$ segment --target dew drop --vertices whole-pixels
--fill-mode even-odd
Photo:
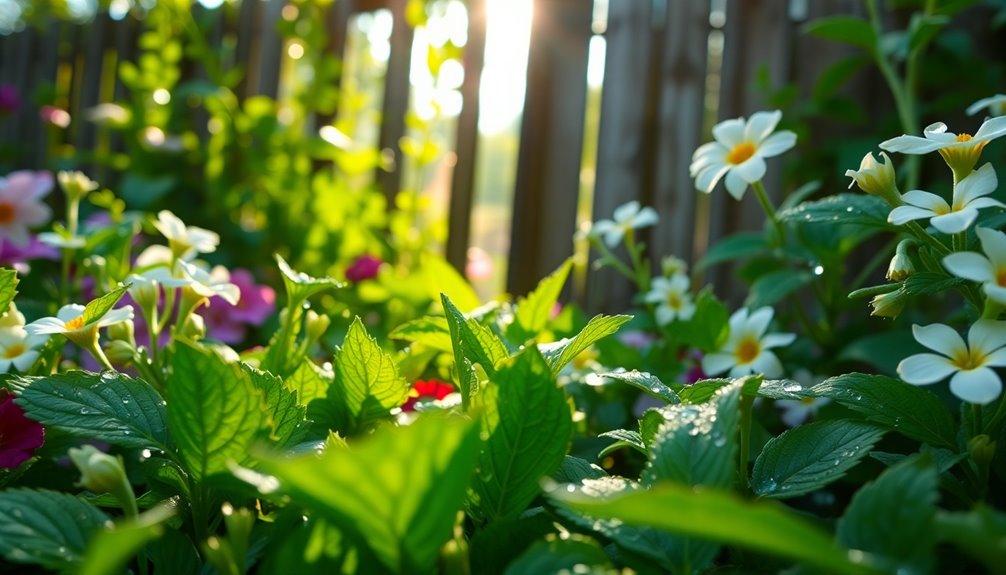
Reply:
[[[571,484],[570,484],[566,486],[566,491],[570,493],[571,493],[575,492],[576,488],[575,485]]]
[[[90,413],[90,411],[86,408],[82,407],[79,412],[82,415],[86,415]]]
[[[763,482],[760,486],[760,491],[766,493],[775,491],[777,489],[778,485],[775,478],[770,477]]]
[[[787,392],[793,393],[802,391],[803,387],[800,383],[796,382],[790,382],[784,385],[783,390]]]

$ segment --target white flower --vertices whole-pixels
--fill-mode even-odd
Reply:
[[[910,356],[899,363],[896,371],[905,382],[916,385],[929,385],[951,376],[950,391],[962,400],[977,404],[988,404],[1000,395],[1002,387],[1001,379],[992,368],[1006,366],[1006,321],[979,320],[970,327],[967,344],[956,331],[944,324],[933,324],[926,326],[913,325],[914,338],[924,346],[942,355],[923,353]]]
[[[49,221],[52,210],[41,200],[52,190],[53,178],[48,172],[14,171],[5,177],[0,177],[0,240],[8,240],[15,245],[22,246],[29,244],[30,238],[27,228],[41,225]]]
[[[713,127],[714,142],[704,144],[695,151],[689,170],[698,189],[709,194],[721,178],[726,176],[726,190],[736,199],[740,200],[749,185],[762,179],[766,171],[765,158],[776,156],[792,148],[796,141],[796,135],[790,131],[773,132],[782,115],[779,110],[771,112],[756,112],[746,123],[743,117],[724,121]]]
[[[981,99],[969,106],[965,112],[969,115],[974,115],[983,109],[987,109],[990,116],[1002,116],[1006,115],[1006,95],[1002,94],[997,95]]]
[[[45,335],[29,335],[23,327],[15,326],[0,329],[0,373],[8,373],[12,366],[22,373],[32,366],[39,356],[38,348],[42,346],[49,337]]]
[[[981,244],[984,255],[973,252],[956,252],[945,257],[942,264],[955,276],[981,283],[983,290],[990,299],[1002,304],[1006,304],[1006,233],[986,228],[979,227],[975,230]]]
[[[8,308],[0,317],[0,329],[3,329],[15,327],[19,328],[24,327],[26,321],[24,315],[20,313],[15,304],[12,300]]]
[[[659,220],[657,212],[651,207],[641,208],[639,201],[631,201],[616,208],[613,215],[614,221],[607,219],[600,220],[594,223],[590,231],[591,235],[603,236],[606,244],[612,248],[618,245],[629,230],[655,225]]]
[[[113,103],[101,103],[89,109],[84,113],[87,120],[100,124],[108,124],[118,126],[127,124],[131,118],[131,112],[123,106]]]
[[[98,183],[93,181],[80,171],[62,171],[57,174],[58,181],[68,198],[74,201],[78,201],[92,191],[99,187]]]
[[[172,252],[178,257],[185,260],[191,259],[198,253],[209,253],[214,252],[219,243],[219,235],[214,232],[194,226],[187,226],[176,216],[168,210],[162,210],[158,215],[158,219],[154,225],[169,241]]]
[[[978,209],[989,207],[1001,207],[1006,208],[1004,204],[987,196],[997,188],[997,176],[991,164],[987,163],[958,182],[954,189],[952,206],[938,195],[920,190],[912,190],[901,196],[906,205],[894,208],[887,217],[891,224],[901,225],[913,220],[931,218],[930,223],[939,231],[948,234],[958,233],[967,230],[978,216]]]
[[[156,305],[160,295],[160,285],[171,288],[181,287],[191,283],[190,279],[182,277],[175,277],[167,265],[157,265],[156,267],[150,268],[139,274],[130,274],[125,281],[130,284],[128,291],[135,301],[145,310]]]
[[[199,296],[209,298],[216,296],[220,297],[232,305],[237,305],[240,299],[240,287],[230,282],[230,273],[224,266],[216,266],[211,270],[207,270],[195,264],[182,261],[180,263],[187,277],[191,281],[184,287],[186,291],[190,290]]]
[[[645,302],[658,304],[655,311],[657,323],[662,326],[669,324],[676,319],[687,320],[691,318],[696,310],[689,291],[690,281],[686,275],[678,273],[669,278],[663,277],[654,278],[651,285],[651,289],[645,296]]]
[[[702,359],[702,368],[705,373],[713,375],[728,371],[730,377],[738,377],[752,373],[761,373],[768,377],[777,377],[782,374],[782,366],[774,353],[769,349],[790,344],[796,338],[795,334],[783,333],[765,333],[774,313],[771,307],[763,307],[749,314],[746,308],[739,309],[729,319],[729,335],[727,341],[719,351],[704,355]]]
[[[45,317],[28,324],[25,329],[29,335],[46,334],[62,334],[68,337],[85,334],[93,326],[100,328],[133,319],[133,309],[130,305],[111,310],[95,321],[85,324],[83,314],[85,306],[77,304],[68,304],[60,308],[55,317]]]
[[[937,150],[950,167],[957,173],[967,173],[973,168],[985,146],[992,140],[1006,134],[1006,116],[987,119],[973,136],[967,133],[955,134],[947,131],[947,126],[941,122],[934,123],[925,128],[923,137],[904,135],[881,142],[880,147],[884,150],[909,154],[926,154]]]
[[[830,399],[826,397],[808,397],[797,400],[779,400],[775,401],[775,405],[783,411],[781,418],[782,422],[789,427],[795,427],[803,423],[812,416],[816,415],[820,407],[829,403]]]
[[[38,234],[38,240],[45,244],[56,248],[65,249],[72,249],[81,248],[86,245],[86,239],[81,236],[71,236],[68,231],[62,230],[63,233],[57,232],[43,232]]]

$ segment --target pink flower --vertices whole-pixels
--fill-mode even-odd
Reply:
[[[0,86],[0,116],[6,115],[15,112],[20,105],[20,97],[15,87],[11,85],[5,84]]]
[[[356,259],[345,271],[345,275],[347,279],[353,282],[359,282],[367,279],[371,279],[377,276],[379,269],[383,262],[380,258],[369,254],[364,254]]]
[[[491,276],[493,271],[493,263],[490,255],[483,249],[476,247],[470,247],[467,252],[467,260],[465,272],[466,277],[471,281],[478,281],[483,280]]]
[[[34,453],[44,442],[44,430],[41,424],[25,417],[23,409],[14,403],[14,396],[5,390],[0,390],[0,468],[13,469],[32,457]]]
[[[46,172],[15,171],[0,179],[0,240],[8,240],[18,246],[27,246],[32,241],[27,228],[41,225],[48,222],[51,216],[51,210],[41,199],[51,191],[53,184],[52,174]]]
[[[41,106],[39,113],[42,120],[47,123],[60,128],[64,128],[68,127],[71,121],[71,116],[67,111],[51,105]]]
[[[4,242],[0,241],[0,265],[12,266],[32,260],[40,259],[55,260],[59,259],[60,255],[57,249],[42,242],[34,235],[30,235],[28,243],[23,246],[18,246],[11,242]]]
[[[232,305],[219,296],[211,297],[209,309],[202,309],[199,314],[205,319],[209,336],[225,343],[239,343],[245,338],[247,325],[262,325],[275,311],[275,291],[269,286],[256,284],[254,277],[248,270],[236,269],[231,273],[230,281],[240,289],[241,296],[236,305]]]

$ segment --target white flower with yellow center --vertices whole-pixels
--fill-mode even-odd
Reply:
[[[1006,306],[1006,233],[986,228],[979,227],[975,230],[981,244],[984,255],[973,252],[957,252],[946,256],[943,260],[943,265],[955,276],[981,283],[983,290],[990,299]]]
[[[45,335],[29,335],[23,327],[15,326],[0,329],[0,373],[8,373],[12,366],[22,373],[32,366],[39,356],[38,348],[42,346],[49,337]]]
[[[930,385],[951,376],[950,389],[953,394],[967,402],[985,405],[996,399],[1001,394],[1002,386],[1000,378],[992,368],[1006,366],[1006,321],[980,320],[971,325],[967,343],[955,330],[943,324],[933,324],[926,326],[913,325],[913,334],[919,343],[938,354],[923,353],[910,356],[899,363],[897,371],[902,380],[913,385]]]
[[[689,290],[690,284],[689,278],[680,272],[670,277],[658,277],[653,279],[650,290],[645,296],[645,302],[657,304],[655,312],[656,320],[659,325],[664,326],[672,322],[676,319],[687,320],[691,318],[696,310]]]
[[[216,296],[220,297],[232,305],[237,305],[240,299],[240,289],[237,285],[230,282],[230,272],[223,266],[216,266],[209,270],[195,264],[184,261],[180,263],[186,277],[189,281],[183,288],[183,297],[190,297],[194,299],[209,298]]]
[[[720,350],[705,355],[702,359],[702,369],[706,374],[713,375],[729,371],[729,377],[738,377],[753,373],[760,373],[767,377],[779,377],[783,371],[780,361],[770,349],[790,344],[796,338],[795,334],[785,333],[765,333],[773,317],[774,313],[771,307],[762,307],[749,314],[746,308],[739,309],[729,319],[729,338]]]
[[[158,213],[158,218],[154,225],[168,240],[172,252],[175,256],[184,260],[190,260],[198,253],[210,253],[216,250],[219,243],[219,235],[214,232],[195,226],[186,226],[183,221],[168,210],[163,210]]]
[[[77,304],[68,304],[60,308],[55,317],[45,317],[28,324],[25,329],[29,335],[50,334],[62,334],[72,340],[76,336],[86,335],[91,329],[104,327],[133,319],[133,309],[131,305],[111,310],[96,320],[86,323],[83,314],[85,306]]]
[[[1003,203],[987,196],[997,188],[997,176],[991,164],[987,163],[978,170],[959,181],[954,188],[952,204],[948,204],[943,198],[935,194],[919,190],[912,190],[902,196],[905,205],[894,208],[888,216],[888,221],[898,226],[913,220],[929,218],[932,226],[941,232],[951,234],[962,232],[969,228],[977,218],[979,209],[990,207],[1006,207]]]
[[[613,220],[603,219],[596,222],[591,226],[590,235],[602,237],[607,246],[613,248],[617,246],[628,231],[654,225],[659,221],[658,213],[651,207],[642,207],[638,201],[631,201],[616,208],[613,214]]]
[[[899,152],[907,154],[926,154],[937,150],[949,166],[957,172],[966,172],[971,170],[977,162],[983,149],[990,141],[1006,134],[1006,116],[987,119],[973,135],[965,133],[956,134],[948,131],[948,127],[942,122],[933,123],[925,128],[924,137],[904,135],[887,140],[880,144],[880,148],[890,152]]]
[[[782,116],[779,110],[771,112],[757,112],[746,121],[742,118],[729,119],[718,124],[713,128],[714,142],[704,144],[695,151],[689,170],[699,191],[710,193],[725,175],[727,192],[739,201],[749,185],[761,180],[766,172],[765,158],[774,157],[792,148],[796,141],[796,134],[786,130],[773,133]]]

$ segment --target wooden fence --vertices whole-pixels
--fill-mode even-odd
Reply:
[[[751,193],[739,203],[720,191],[701,199],[687,171],[692,151],[708,137],[710,108],[719,119],[748,115],[766,106],[753,87],[757,70],[766,70],[771,87],[794,83],[806,91],[826,64],[849,53],[847,48],[802,34],[799,29],[807,20],[831,14],[863,14],[861,0],[609,0],[605,38],[607,46],[601,108],[593,214],[607,218],[619,204],[635,199],[658,209],[662,224],[644,234],[656,263],[662,255],[674,254],[692,261],[707,245],[732,232],[760,228],[764,217]],[[534,0],[534,12],[514,200],[507,288],[513,293],[523,293],[572,253],[580,179],[587,88],[586,77],[593,8],[591,0]],[[122,97],[120,86],[101,83],[118,65],[108,50],[128,59],[139,33],[137,23],[100,16],[87,27],[57,23],[0,38],[0,83],[11,83],[30,93],[35,86],[54,82],[58,70],[69,70],[74,83],[73,116],[109,97]],[[457,122],[456,155],[449,208],[450,232],[446,250],[449,261],[462,268],[470,238],[479,108],[478,80],[481,74],[486,33],[485,0],[467,0],[470,27],[465,58],[464,105]],[[397,153],[409,96],[409,72],[412,32],[405,23],[406,0],[334,0],[326,21],[332,55],[341,55],[351,14],[382,7],[390,9],[394,19],[379,145]],[[285,0],[245,0],[241,5],[235,58],[248,68],[238,96],[277,94],[282,40],[275,28]],[[607,272],[592,272],[584,298],[589,309],[604,311],[623,309],[630,295],[628,283]],[[37,147],[31,158],[43,158],[43,127],[34,116],[22,115],[0,124],[0,140]],[[861,98],[887,108],[889,98],[873,76],[866,75],[855,86]],[[378,176],[390,198],[401,187],[401,174],[395,170]],[[86,125],[75,132],[73,145],[86,147],[96,134]],[[706,278],[724,287],[730,284],[723,270],[711,270]],[[782,192],[777,178],[766,186],[777,201]],[[61,51],[57,39],[73,48]]]

